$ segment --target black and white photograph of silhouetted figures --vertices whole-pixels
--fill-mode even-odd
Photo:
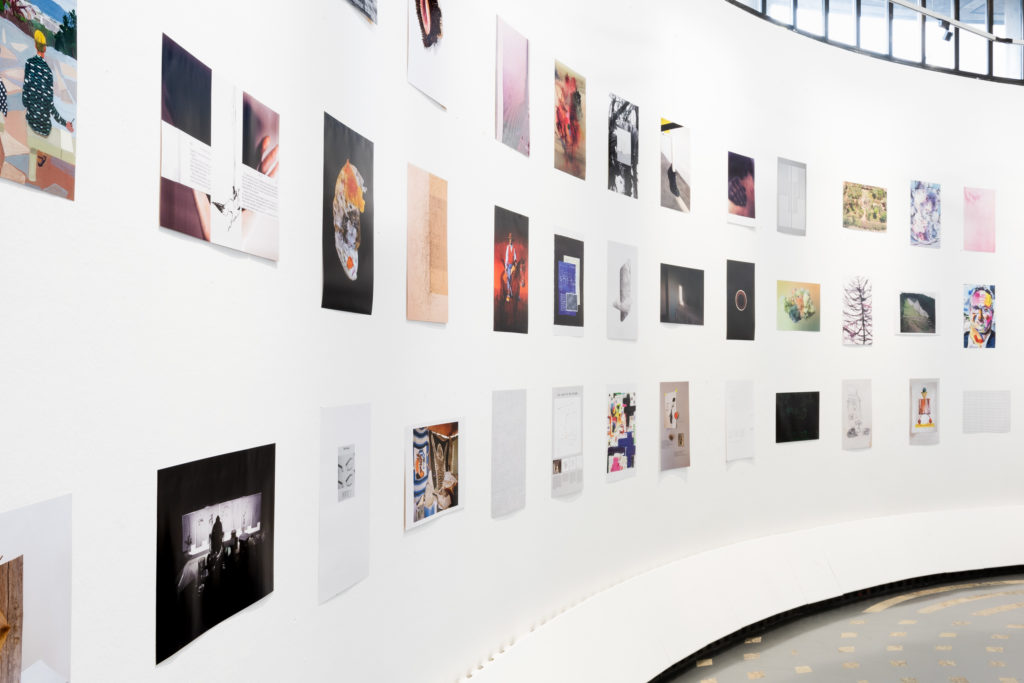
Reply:
[[[636,198],[638,197],[638,125],[639,115],[637,106],[611,93],[610,98],[608,124],[608,190]]]
[[[263,598],[273,590],[275,445],[271,444],[192,462],[158,471],[157,510],[156,662],[163,661],[214,626]]]

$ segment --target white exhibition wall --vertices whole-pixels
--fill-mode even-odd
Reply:
[[[980,522],[1002,520],[998,508],[1020,503],[1023,465],[1012,434],[964,436],[959,424],[964,389],[1011,389],[1015,430],[1022,424],[1022,367],[1014,351],[1023,333],[1021,242],[1021,87],[980,82],[889,64],[792,35],[720,0],[613,2],[609,0],[451,0],[444,29],[457,55],[449,110],[442,111],[406,82],[406,5],[381,0],[378,25],[369,25],[345,0],[186,2],[81,3],[77,189],[74,203],[0,183],[7,219],[0,235],[0,357],[5,358],[0,420],[4,451],[0,499],[5,510],[73,493],[72,681],[452,681],[562,609],[619,582],[683,558],[748,540],[762,547],[779,534],[888,516],[988,507]],[[277,264],[204,244],[158,227],[161,33],[281,114],[281,245]],[[267,443],[277,443],[275,590],[269,597],[215,628],[158,667],[154,667],[156,469]],[[376,285],[372,317],[320,309],[321,153],[324,110],[375,143]],[[317,598],[320,407],[373,403],[369,578],[321,607]],[[448,179],[449,324],[405,321],[406,163]],[[401,522],[406,428],[460,419],[463,511],[406,533]],[[529,216],[532,302],[528,336],[491,332],[493,205]],[[489,516],[491,391],[528,390],[526,509],[496,521]],[[525,157],[493,140],[495,15],[530,39],[531,157]],[[551,388],[585,386],[585,489],[573,500],[551,500],[549,474]],[[586,76],[589,115],[586,182],[552,169],[554,59]],[[553,335],[551,322],[552,246],[555,232],[585,239],[587,324],[582,338]],[[606,190],[606,111],[610,91],[640,105],[639,200]],[[607,341],[604,263],[608,240],[638,246],[639,341]],[[638,474],[616,484],[604,482],[605,387],[624,382],[638,388]],[[686,216],[658,206],[659,116],[692,128],[693,212]],[[658,473],[658,381],[691,381],[692,467]],[[706,270],[705,326],[666,326],[658,321],[658,268],[661,261]],[[757,457],[727,466],[724,457],[724,381],[755,380]],[[725,341],[725,259],[757,263],[757,337],[755,342]],[[968,353],[961,348],[959,292],[965,282],[996,283],[999,349]],[[874,277],[876,332],[873,348],[842,347],[839,330],[840,283],[854,272]],[[776,157],[807,162],[808,236],[781,235],[774,230]],[[775,332],[774,292],[776,279],[821,282],[821,333]],[[840,383],[846,378],[872,378],[875,436],[869,451],[840,451]],[[821,391],[821,440],[774,445],[774,392]],[[844,179],[889,188],[889,231],[881,236],[841,229],[841,192]],[[681,588],[694,594],[754,580],[781,550],[711,555]],[[942,249],[910,248],[907,230],[910,180],[941,182],[944,191]],[[725,224],[726,156],[730,149],[756,159],[758,216],[755,230]],[[908,447],[908,381],[910,377],[940,377],[942,433],[939,446]],[[997,253],[962,253],[962,187],[997,190]],[[937,336],[923,339],[895,336],[896,294],[903,286],[940,292]],[[867,585],[874,556],[835,553],[850,579],[836,586]],[[688,637],[696,647],[765,614],[738,613]],[[899,552],[898,526],[865,523],[864,532]],[[661,668],[648,660],[621,672],[639,677]],[[657,581],[631,598],[658,604]],[[771,605],[786,610],[805,598],[796,590]],[[657,651],[665,666],[687,653]],[[532,680],[550,680],[536,659]]]

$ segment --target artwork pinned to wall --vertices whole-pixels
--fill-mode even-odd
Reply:
[[[752,380],[730,380],[725,383],[725,418],[726,440],[726,461],[732,461],[755,458],[755,431],[754,386]]]
[[[727,260],[726,305],[726,317],[727,323],[726,338],[738,340],[754,340],[755,333],[755,264],[746,262]]]
[[[377,23],[377,0],[348,0],[348,2],[365,16],[370,22]]]
[[[899,324],[898,329],[900,334],[936,334],[936,295],[916,292],[899,292]]]
[[[409,164],[407,178],[407,319],[430,322],[447,323],[448,317],[447,181]]]
[[[528,333],[528,273],[529,221],[526,217],[495,205],[494,221],[493,269],[494,273],[493,294],[493,330],[497,331]]]
[[[965,284],[964,288],[963,309],[963,340],[964,348],[996,348],[996,332],[994,312],[995,290],[995,285]]]
[[[728,152],[728,159],[727,196],[728,222],[738,225],[754,227],[756,215],[755,192],[755,168],[754,159],[734,152]]]
[[[964,187],[964,240],[963,247],[965,251],[995,252],[995,233],[996,229],[995,206],[996,199],[994,190]]]
[[[554,238],[554,325],[581,329],[584,324],[584,305],[583,294],[584,272],[584,242],[556,234]]]
[[[581,492],[583,488],[583,424],[582,420],[583,406],[583,386],[554,388],[552,392],[552,440],[551,463],[551,494],[553,498],[569,496]]]
[[[436,519],[440,516],[460,509],[459,422],[449,422],[410,429],[407,443],[405,490],[405,529],[410,529]]]
[[[613,390],[608,391],[607,434],[607,448],[606,471],[609,481],[614,481],[635,471],[637,450],[636,435],[636,392],[627,390]]]
[[[524,508],[526,502],[527,390],[509,390],[505,391],[493,391],[492,396],[491,498],[491,517],[495,518],[510,514]]]
[[[554,74],[555,119],[554,162],[555,168],[581,179],[586,178],[586,79],[559,61],[555,61]]]
[[[608,187],[612,192],[638,198],[639,119],[638,106],[614,94],[610,94],[609,101],[608,130]]]
[[[910,389],[910,436],[909,441],[911,445],[931,445],[939,443],[939,379],[911,379],[909,383]]]
[[[779,157],[777,172],[777,232],[803,236],[806,235],[807,194],[807,175],[805,163],[795,161]]]
[[[842,450],[857,450],[870,448],[872,444],[872,408],[871,379],[863,380],[842,380],[842,395],[843,399],[842,408]]]
[[[821,311],[820,283],[812,283],[784,281],[778,280],[777,285],[777,329],[781,331],[820,331]]]
[[[660,465],[661,471],[689,467],[690,459],[691,439],[689,405],[689,382],[661,382],[660,389],[662,417],[661,432]]]
[[[24,556],[18,556],[5,561],[0,556],[0,683],[20,683],[22,675],[22,650],[24,610],[23,584],[24,580]]]
[[[690,130],[681,125],[662,118],[660,130],[660,141],[661,145],[660,166],[661,206],[684,212],[690,212],[692,176],[690,166],[691,145]]]
[[[843,292],[843,310],[842,337],[844,345],[863,346],[873,345],[873,298],[871,281],[866,277],[857,275],[850,278],[845,282]]]
[[[319,522],[318,600],[321,604],[349,588],[368,576],[370,543],[370,489],[372,408],[370,404],[321,408]]]
[[[451,52],[448,39],[444,31],[447,25],[443,20],[442,3],[446,12],[450,8],[448,0],[406,0],[408,7],[408,56],[407,75],[409,83],[443,107],[448,103],[452,79]]]
[[[965,434],[990,433],[1009,433],[1011,429],[1011,392],[1007,390],[984,390],[980,391],[963,391],[963,430]]]
[[[607,288],[609,304],[606,314],[607,324],[607,335],[608,339],[636,340],[638,336],[638,327],[637,298],[635,292],[635,284],[638,280],[637,268],[638,260],[638,252],[637,247],[609,241],[607,256]]]
[[[325,113],[324,118],[324,148],[322,220],[323,278],[322,308],[372,314],[374,277],[374,208],[373,143]]]
[[[941,184],[918,181],[912,181],[910,191],[910,245],[915,246],[921,246],[939,248],[941,241]]]
[[[851,229],[872,232],[885,232],[887,228],[887,189],[850,182],[843,182],[843,227]]]
[[[787,392],[776,394],[775,435],[776,443],[813,440],[819,439],[819,392]]]
[[[529,88],[528,82],[529,44],[526,38],[520,34],[498,17],[497,22],[496,91],[496,138],[506,145],[527,156],[530,152]]]
[[[660,293],[660,321],[665,323],[704,325],[704,270],[676,266],[662,263],[661,268]]]
[[[159,470],[157,474],[156,661],[160,663],[213,627],[271,593],[274,586],[274,550],[275,446],[271,444],[191,462]]]

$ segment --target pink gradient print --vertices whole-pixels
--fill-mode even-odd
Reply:
[[[499,19],[498,24],[498,49],[501,96],[500,107],[501,116],[498,133],[503,143],[528,156],[530,148],[528,76],[528,40]]]
[[[995,190],[971,188],[964,187],[964,250],[970,251],[995,252]]]

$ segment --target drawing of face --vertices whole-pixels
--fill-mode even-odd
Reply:
[[[986,290],[979,288],[971,294],[969,315],[972,332],[979,336],[984,336],[990,332],[992,325],[994,313],[994,309],[992,295]]]

